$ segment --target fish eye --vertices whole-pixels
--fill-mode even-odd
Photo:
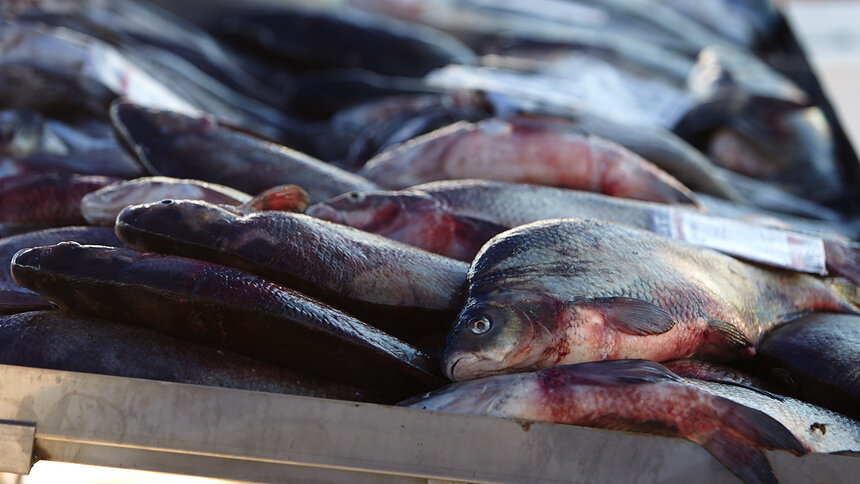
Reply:
[[[158,202],[162,205],[170,205],[174,204],[174,200],[170,199],[165,199]]]
[[[471,320],[469,324],[469,328],[473,333],[478,335],[486,333],[492,327],[492,322],[486,316],[482,316],[482,317]]]
[[[365,199],[365,194],[362,192],[354,191],[347,193],[347,197],[349,201],[356,203],[360,203],[364,201]]]

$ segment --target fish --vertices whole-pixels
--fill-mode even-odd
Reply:
[[[443,255],[470,262],[486,241],[504,230],[536,221],[555,218],[589,218],[631,226],[717,250],[756,262],[813,273],[825,270],[860,284],[860,246],[838,234],[808,231],[765,221],[731,220],[684,207],[626,199],[587,192],[534,185],[474,180],[451,180],[427,183],[396,191],[351,192],[307,208],[306,214],[381,235]],[[784,251],[800,240],[812,247],[823,246],[823,257],[807,264],[785,263],[764,257],[764,252],[775,250]],[[672,225],[683,222],[721,226],[729,233],[746,242],[741,247],[730,237],[701,236],[696,230],[672,230]],[[752,250],[751,245],[764,248]]]
[[[768,1],[753,1],[739,2],[731,0],[724,0],[692,3],[681,0],[663,0],[662,4],[714,31],[733,43],[751,50],[758,44],[769,39],[778,24],[779,16],[772,2]]]
[[[562,117],[553,119],[541,115],[541,109],[534,112],[535,118],[533,122],[555,122],[559,129],[577,129],[613,141],[651,162],[674,177],[683,184],[695,191],[702,192],[735,202],[743,203],[747,200],[732,184],[722,178],[719,171],[710,160],[697,149],[670,131],[654,125],[630,122],[597,115],[592,113],[571,111],[555,113]],[[565,121],[574,126],[565,128]]]
[[[50,227],[86,224],[80,211],[80,200],[84,195],[117,181],[116,177],[88,176],[49,173],[45,174],[22,175],[0,178],[0,237]]]
[[[67,312],[142,326],[193,342],[231,351],[320,378],[384,392],[388,397],[425,391],[442,381],[432,359],[417,349],[334,308],[302,294],[253,275],[217,264],[175,256],[139,252],[129,249],[61,242],[55,245],[23,249],[12,258],[12,275],[17,284],[37,292]]]
[[[187,112],[197,112],[196,107],[186,101],[115,48],[97,38],[62,28],[48,28],[36,25],[12,24],[0,29],[0,103],[4,108],[34,110],[57,119],[73,119],[83,117],[107,121],[107,107],[118,96],[127,96],[147,105],[155,105]]]
[[[391,96],[362,103],[340,111],[332,117],[317,144],[328,153],[329,159],[334,158],[342,164],[359,168],[369,159],[386,148],[406,141],[459,121],[476,121],[491,116],[490,109],[482,95],[468,91],[457,91],[448,93]],[[332,148],[332,137],[338,140],[339,147]]]
[[[169,198],[203,200],[216,204],[237,205],[251,200],[250,195],[226,186],[188,179],[179,179],[168,177],[144,177],[115,183],[89,193],[81,199],[81,213],[88,223],[95,225],[113,225],[118,214],[125,206],[158,201]]]
[[[136,326],[53,311],[36,311],[0,317],[0,364],[100,374],[239,389],[315,397],[362,401],[373,400],[370,394],[346,385],[328,382],[261,362],[236,354],[189,342],[152,330]]]
[[[330,165],[302,153],[268,141],[248,132],[225,124],[206,114],[188,115],[167,110],[148,108],[119,100],[111,105],[110,115],[119,137],[126,147],[152,174],[181,178],[190,178],[228,186],[247,193],[259,193],[276,185],[293,184],[300,186],[307,192],[312,202],[320,201],[349,191],[376,188],[375,184],[361,177]]]
[[[216,26],[217,33],[239,39],[295,66],[310,68],[342,67],[363,69],[381,74],[420,78],[432,69],[450,64],[469,64],[475,62],[476,55],[471,49],[453,37],[433,28],[371,14],[350,8],[342,8],[329,12],[282,8],[258,8],[230,12]]]
[[[452,319],[461,306],[468,264],[407,246],[383,237],[300,214],[271,211],[256,212],[243,216],[205,202],[176,200],[127,207],[117,217],[116,234],[134,248],[205,259],[251,272],[324,301],[392,334],[405,339],[422,335],[428,331],[440,331],[439,342],[443,340]]]
[[[238,60],[213,37],[194,24],[164,10],[151,8],[148,4],[141,4],[131,0],[72,0],[64,2],[32,2],[15,13],[14,19],[16,23],[37,23],[65,28],[103,39],[113,45],[136,51],[143,47],[154,48],[178,56],[231,89],[244,95],[277,105],[280,97],[272,88],[246,72]]]
[[[81,213],[90,224],[113,226],[119,213],[127,206],[154,202],[167,199],[179,199],[200,200],[223,206],[229,206],[236,214],[246,214],[254,211],[271,210],[302,212],[309,206],[308,194],[301,188],[295,185],[282,185],[273,187],[255,196],[221,185],[188,179],[179,179],[168,177],[144,177],[112,184],[85,195],[81,200]]]
[[[364,102],[400,95],[419,95],[433,92],[419,78],[387,76],[360,69],[328,69],[320,71],[312,71],[302,76],[297,82],[289,104],[290,108],[305,119],[329,119],[339,111]]]
[[[115,247],[128,247],[125,243],[119,240],[115,234],[113,228],[81,226],[70,226],[40,230],[12,236],[0,238],[0,291],[8,291],[23,292],[35,295],[35,292],[17,285],[12,278],[10,266],[13,257],[20,249],[39,246],[50,245],[65,241],[74,241],[82,244],[110,246]]]
[[[52,310],[56,308],[47,299],[39,295],[20,291],[0,290],[0,315],[7,315],[31,311]]]
[[[688,86],[698,102],[673,129],[685,139],[707,145],[716,163],[739,169],[741,173],[774,183],[793,194],[826,203],[843,195],[845,176],[838,160],[831,127],[822,110],[811,103],[809,96],[790,80],[750,54],[725,46],[712,46],[700,52],[697,64],[688,77]]]
[[[808,448],[780,423],[763,412],[693,387],[658,363],[644,360],[613,360],[557,366],[527,373],[493,376],[452,384],[439,390],[406,400],[398,405],[427,410],[530,420],[679,437],[698,443],[744,482],[777,482],[762,448],[785,449],[797,455],[806,453]]]
[[[557,186],[600,192],[616,196],[669,203],[696,204],[695,196],[678,181],[639,156],[614,143],[595,136],[541,129],[512,120],[488,119],[475,124],[464,122],[456,123],[385,151],[370,160],[358,173],[388,189],[402,188],[434,180],[476,178]]]
[[[814,313],[776,328],[768,333],[758,347],[756,362],[763,376],[775,382],[791,394],[808,401],[836,411],[856,419],[860,418],[860,374],[857,370],[860,359],[860,317],[844,314]]]
[[[27,160],[30,156],[61,157],[70,155],[87,156],[102,159],[117,159],[117,165],[134,174],[142,173],[141,167],[127,155],[117,142],[109,124],[95,120],[88,120],[70,124],[57,120],[45,118],[39,112],[24,110],[2,110],[0,114],[0,155]],[[98,174],[111,175],[111,173],[88,173],[79,171],[78,174]]]
[[[104,153],[93,154],[87,153],[62,155],[40,154],[23,157],[14,157],[0,156],[0,177],[5,177],[21,175],[37,175],[51,173],[74,175],[86,175],[103,176],[126,179],[144,176],[145,172],[142,167],[126,155],[118,156],[114,154]]]
[[[749,264],[710,250],[698,248],[650,232],[595,220],[555,219],[524,225],[499,234],[486,244],[469,267],[467,300],[448,336],[442,359],[444,373],[454,381],[486,375],[603,359],[643,358],[658,361],[695,357],[716,360],[744,359],[754,355],[756,345],[768,330],[813,310],[860,314],[860,288],[842,278],[829,279]]]

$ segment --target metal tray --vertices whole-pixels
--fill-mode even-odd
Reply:
[[[700,446],[684,440],[518,420],[441,413],[414,409],[69,372],[0,365],[0,471],[26,473],[33,461],[41,459],[263,482],[541,482],[714,483],[738,481]],[[781,483],[854,483],[860,474],[860,457],[813,453],[799,458],[781,450],[766,453]]]

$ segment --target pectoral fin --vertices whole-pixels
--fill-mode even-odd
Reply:
[[[643,300],[624,297],[601,297],[576,302],[577,306],[586,307],[603,314],[605,323],[618,330],[630,334],[640,336],[654,335],[664,333],[674,327],[675,321],[667,311],[656,305]]]

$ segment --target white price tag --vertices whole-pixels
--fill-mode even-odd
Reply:
[[[734,256],[756,262],[798,271],[823,275],[827,275],[824,247],[822,239],[795,232],[768,227],[752,223],[683,210],[670,207],[666,210],[655,213],[652,220],[653,228],[656,233],[699,246],[710,248]]]

